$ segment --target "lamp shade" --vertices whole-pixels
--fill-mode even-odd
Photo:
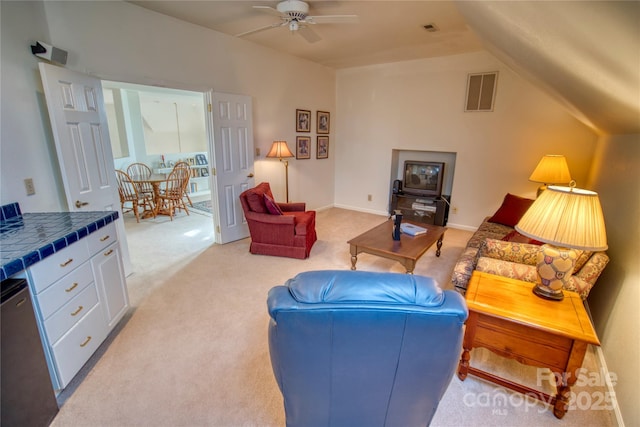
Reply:
[[[270,150],[266,157],[271,158],[280,158],[278,159],[294,157],[293,153],[289,149],[286,141],[274,141]]]
[[[569,183],[571,179],[566,159],[563,155],[545,155],[540,161],[535,169],[529,178],[529,181],[550,184],[558,184]]]
[[[606,250],[608,246],[602,209],[597,193],[572,187],[549,186],[535,201],[523,216],[515,227],[518,232],[528,237],[557,246],[583,250],[596,251]]]

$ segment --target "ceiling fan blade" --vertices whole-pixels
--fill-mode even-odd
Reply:
[[[254,5],[253,7],[254,9],[258,9],[260,10],[271,14],[282,18],[286,18],[289,16],[269,6]]]
[[[300,26],[300,28],[296,31],[300,33],[300,34],[306,41],[310,43],[314,43],[321,40],[321,37],[314,31],[308,27],[306,26]]]
[[[359,23],[359,17],[356,15],[319,15],[317,16],[308,16],[305,18],[305,22],[311,24],[344,24]]]
[[[266,30],[283,26],[287,24],[286,22],[278,22],[273,24],[261,27],[241,33],[235,35],[235,37],[241,37]]]

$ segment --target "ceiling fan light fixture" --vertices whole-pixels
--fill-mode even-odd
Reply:
[[[300,34],[308,43],[314,43],[321,40],[320,36],[310,29],[310,25],[321,24],[350,24],[359,22],[357,15],[326,15],[308,16],[309,6],[306,2],[299,0],[283,0],[278,3],[275,8],[264,5],[252,5],[253,8],[278,17],[280,21],[237,34],[236,37],[241,37],[271,29],[281,27],[287,27],[292,34],[295,33]]]
[[[288,16],[293,19],[304,20],[308,14],[309,8],[308,4],[303,1],[297,0],[287,0],[279,3],[276,7],[279,12],[283,14]]]

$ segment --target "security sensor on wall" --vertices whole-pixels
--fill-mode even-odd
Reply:
[[[58,63],[62,65],[65,65],[67,61],[67,51],[63,50],[47,44],[43,42],[37,41],[36,44],[31,46],[31,50],[34,55],[49,61]]]

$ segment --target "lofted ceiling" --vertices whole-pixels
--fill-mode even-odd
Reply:
[[[322,39],[312,44],[285,26],[253,33],[241,38],[336,69],[465,53],[486,49],[514,70],[562,102],[573,115],[600,134],[621,134],[640,133],[640,1],[634,1],[404,1],[400,0],[338,1],[313,0],[309,2],[309,15],[359,15],[359,24],[318,24],[310,27]],[[279,17],[251,7],[257,5],[276,7],[277,1],[239,1],[144,0],[130,2],[145,8],[233,36],[278,22]],[[431,33],[423,27],[433,23],[439,30]]]

